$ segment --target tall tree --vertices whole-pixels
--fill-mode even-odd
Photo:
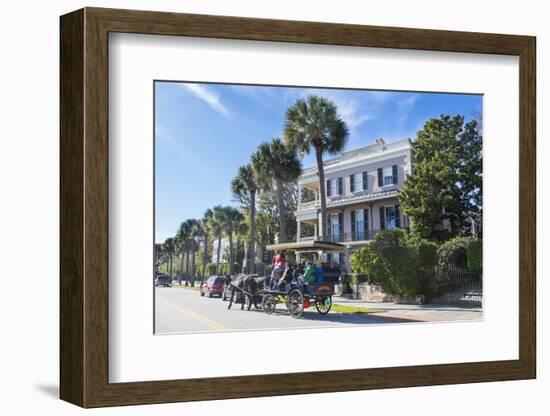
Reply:
[[[197,240],[202,234],[202,229],[199,221],[195,219],[190,219],[186,221],[190,229],[188,244],[189,248],[191,252],[192,259],[191,270],[191,285],[193,288],[195,283],[196,277],[196,254],[199,248]]]
[[[280,217],[277,206],[277,197],[275,189],[261,191],[257,198],[256,221],[256,235],[260,244],[264,245],[274,243],[275,237],[279,232],[280,224],[279,226]],[[295,241],[297,228],[296,220],[294,213],[297,208],[298,189],[297,185],[297,181],[293,182],[287,182],[283,184],[283,197],[284,205],[283,218],[285,226],[287,241]]]
[[[188,221],[184,221],[179,226],[175,236],[174,241],[175,250],[180,256],[180,268],[178,276],[178,283],[181,284],[181,279],[183,275],[184,264],[184,260],[189,261],[188,250],[189,252],[189,241],[191,230],[191,228]],[[185,271],[188,275],[188,265]],[[188,281],[186,278],[185,284],[187,287]]]
[[[204,246],[204,251],[202,259],[202,276],[205,277],[206,271],[206,267],[208,260],[208,243],[209,235],[211,231],[211,224],[213,216],[213,213],[211,209],[207,209],[203,215],[202,219],[200,221],[200,227],[202,231],[203,240]]]
[[[163,261],[164,255],[163,248],[163,244],[161,243],[155,243],[154,248],[155,252],[154,257],[155,255],[155,275],[159,272],[159,268],[161,265]]]
[[[321,223],[319,228],[321,237],[326,235],[327,220],[326,199],[326,190],[323,160],[323,153],[333,154],[342,151],[345,146],[349,133],[346,124],[338,114],[336,105],[331,101],[317,95],[311,95],[304,99],[300,99],[286,111],[285,136],[285,142],[287,146],[301,154],[308,153],[313,150],[315,154],[319,178],[319,182],[321,209]]]
[[[210,221],[212,231],[217,240],[216,266],[216,270],[215,274],[217,275],[219,270],[219,266],[221,253],[221,241],[223,236],[225,215],[224,214],[224,210],[221,205],[216,205],[212,210],[212,217]]]
[[[233,275],[234,267],[234,248],[233,243],[234,233],[238,231],[241,225],[244,220],[244,216],[238,209],[231,207],[224,207],[224,216],[225,216],[223,225],[225,233],[229,240],[229,273]]]
[[[174,238],[167,238],[163,244],[163,251],[168,255],[169,261],[168,272],[169,270],[169,276],[172,277],[172,269],[174,249]]]
[[[472,219],[481,230],[482,218],[482,139],[477,121],[473,120],[464,125],[464,117],[460,115],[453,116],[443,115],[439,118],[430,119],[417,134],[417,139],[413,142],[414,162],[412,173],[407,177],[399,197],[404,214],[408,216],[414,232],[425,238],[442,240],[458,234],[468,234]],[[442,219],[448,220],[451,226],[450,232],[441,228]]]
[[[247,252],[248,258],[249,274],[253,274],[255,270],[255,224],[256,194],[258,187],[256,173],[250,164],[248,164],[239,168],[237,175],[231,182],[231,186],[233,193],[241,199],[246,196],[248,197],[250,202],[249,209],[250,233],[249,248]]]
[[[262,190],[269,191],[275,188],[279,227],[279,243],[287,242],[287,237],[285,219],[285,205],[283,197],[284,187],[285,183],[294,181],[301,175],[301,163],[297,155],[295,150],[284,146],[283,142],[278,137],[269,142],[265,142],[260,144],[252,156],[252,164],[258,176],[258,182]]]

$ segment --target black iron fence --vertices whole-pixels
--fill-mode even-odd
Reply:
[[[466,306],[482,306],[483,296],[482,273],[474,270],[461,268],[449,265],[443,266],[436,266],[433,271],[433,293],[430,297],[429,302],[439,304],[446,304]]]

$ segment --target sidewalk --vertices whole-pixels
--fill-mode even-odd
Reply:
[[[401,304],[390,302],[375,302],[353,299],[343,298],[335,296],[332,303],[342,305],[368,307],[378,311],[368,314],[371,315],[428,322],[433,321],[468,321],[483,320],[482,308],[478,307],[464,307],[452,305],[435,305],[427,304],[425,305]]]

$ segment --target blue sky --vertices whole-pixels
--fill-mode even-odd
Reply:
[[[324,96],[335,103],[350,132],[347,149],[368,145],[381,136],[386,142],[415,136],[427,119],[444,114],[462,114],[468,120],[482,111],[482,97],[477,95],[304,88],[170,82],[155,82],[155,199],[156,243],[174,235],[179,224],[188,218],[201,218],[205,210],[216,205],[238,205],[231,194],[230,183],[239,166],[248,163],[251,154],[260,143],[282,136],[285,112],[298,98],[313,94]],[[314,157],[310,155],[303,159],[303,167],[314,165]]]

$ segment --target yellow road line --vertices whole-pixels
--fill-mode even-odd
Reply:
[[[227,327],[195,312],[182,307],[174,303],[167,301],[164,299],[159,299],[159,301],[166,305],[171,307],[188,316],[200,322],[205,324],[213,329],[226,331],[231,329]]]

